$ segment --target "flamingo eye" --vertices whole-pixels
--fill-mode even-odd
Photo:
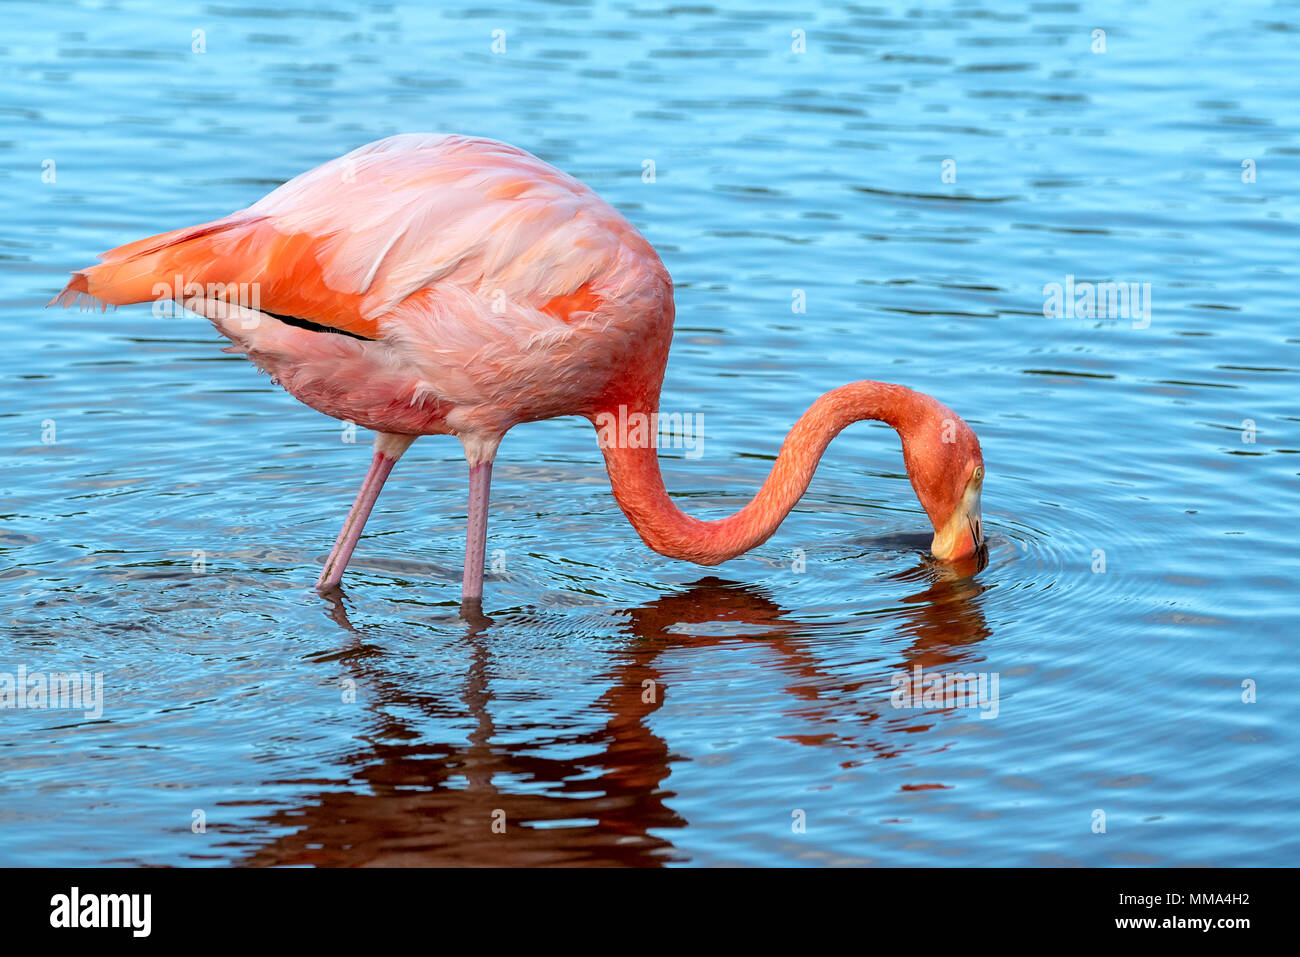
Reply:
[[[984,474],[984,470],[982,466],[977,466],[973,474],[973,478],[978,480],[982,478]]]

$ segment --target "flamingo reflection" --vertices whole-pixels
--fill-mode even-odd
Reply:
[[[687,859],[669,837],[689,823],[671,807],[674,792],[666,785],[675,756],[650,721],[672,690],[663,658],[683,645],[760,642],[789,697],[791,723],[800,729],[787,738],[809,746],[836,748],[860,757],[893,757],[910,747],[906,733],[935,715],[893,711],[888,705],[889,676],[896,668],[973,665],[973,646],[989,635],[980,607],[981,584],[957,570],[928,564],[904,574],[917,580],[918,591],[890,612],[906,645],[897,653],[887,643],[877,664],[843,673],[818,657],[827,635],[844,624],[795,619],[760,589],[708,576],[686,589],[610,615],[624,622],[629,636],[601,676],[606,689],[593,707],[600,723],[593,727],[589,711],[567,726],[499,727],[494,717],[493,658],[486,634],[501,625],[472,608],[465,612],[470,661],[461,687],[450,693],[429,689],[389,663],[389,655],[349,621],[341,594],[328,599],[327,613],[347,634],[347,646],[324,660],[363,687],[368,719],[357,750],[345,759],[356,769],[347,781],[328,786],[246,828],[251,834],[280,833],[242,859],[248,865],[402,866],[473,865],[659,865]],[[422,719],[469,721],[470,731],[456,743],[429,740]]]

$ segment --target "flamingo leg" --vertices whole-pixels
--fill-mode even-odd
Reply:
[[[462,601],[481,599],[486,551],[486,537],[492,462],[487,461],[470,467],[470,489],[464,571],[462,589]]]
[[[394,465],[414,440],[415,436],[385,433],[378,433],[375,440],[374,453],[370,468],[333,548],[326,560],[316,586],[318,592],[327,592],[339,587],[342,576],[380,492]]]

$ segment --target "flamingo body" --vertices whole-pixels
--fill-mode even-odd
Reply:
[[[655,251],[632,225],[584,184],[522,150],[494,141],[454,135],[405,134],[370,144],[290,180],[247,209],[213,222],[133,242],[105,253],[100,264],[76,272],[55,302],[66,305],[82,300],[115,305],[171,298],[209,318],[233,345],[308,407],[378,432],[371,469],[317,586],[336,587],[388,472],[417,435],[454,434],[462,441],[471,471],[471,502],[463,595],[479,596],[491,465],[504,432],[524,422],[578,413],[594,421],[615,409],[655,413],[671,341],[674,312],[671,279]],[[911,481],[936,530],[935,551],[963,557],[979,546],[978,494],[983,472],[978,443],[964,422],[935,399],[897,386],[864,381],[824,395],[793,429],[768,481],[750,505],[729,519],[703,523],[681,513],[664,492],[654,448],[603,447],[617,501],[648,545],[664,554],[712,565],[766,540],[805,489],[824,447],[841,428],[862,418],[881,418],[899,430]]]
[[[59,301],[71,303],[79,292],[112,305],[157,299],[159,285],[191,285],[257,283],[260,311],[310,322],[352,335],[325,335],[278,321],[262,321],[220,299],[186,297],[244,353],[299,400],[325,414],[386,434],[458,434],[477,449],[491,451],[507,429],[521,422],[585,412],[628,366],[658,355],[661,378],[673,320],[671,280],[653,249],[623,217],[580,182],[525,152],[493,141],[457,136],[405,134],[378,141],[292,179],[247,209],[220,220],[122,246],[105,254],[103,264],[76,273]]]

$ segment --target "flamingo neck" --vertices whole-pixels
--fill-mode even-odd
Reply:
[[[791,429],[763,486],[748,504],[732,516],[716,521],[702,521],[688,515],[674,504],[664,486],[653,435],[647,443],[610,441],[619,431],[605,427],[639,412],[647,417],[657,409],[657,396],[640,404],[628,403],[615,410],[591,416],[601,437],[601,445],[616,500],[639,535],[651,549],[666,556],[705,565],[719,564],[767,541],[806,491],[820,459],[832,439],[848,425],[864,420],[884,421],[901,434],[906,457],[910,438],[937,413],[947,409],[931,397],[901,386],[868,380],[846,385],[820,396]]]

